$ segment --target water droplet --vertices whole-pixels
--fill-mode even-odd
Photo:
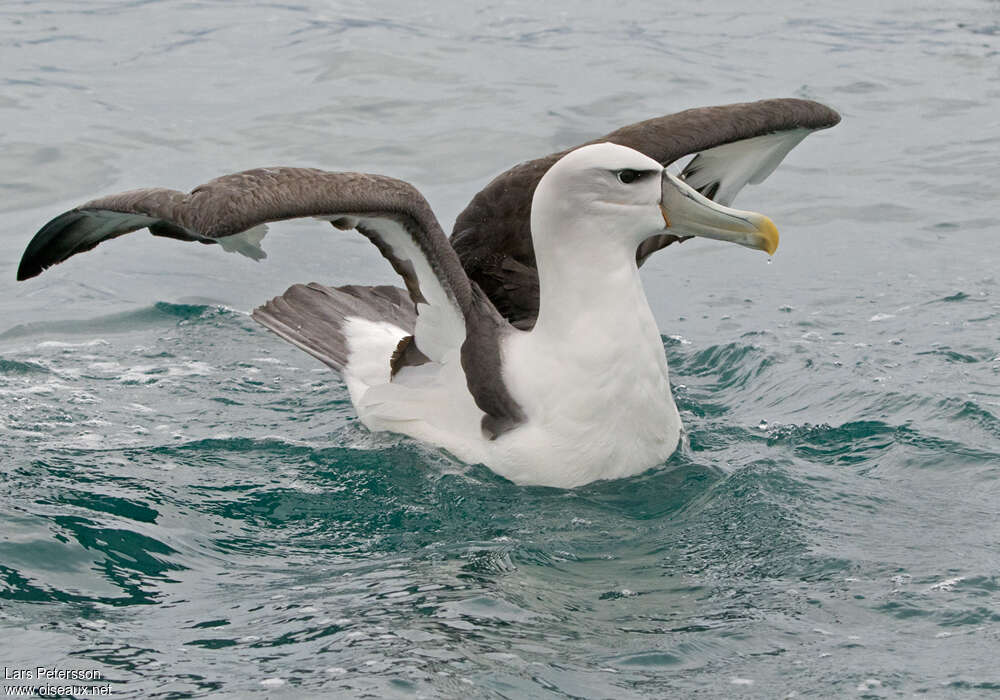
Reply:
[[[766,263],[766,264],[770,265],[771,263],[772,265],[773,259],[771,256],[768,256]]]

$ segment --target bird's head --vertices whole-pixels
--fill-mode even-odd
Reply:
[[[764,215],[722,206],[701,195],[654,160],[631,148],[610,143],[600,143],[578,148],[557,161],[539,181],[532,203],[531,226],[535,246],[576,244],[599,247],[624,245],[634,255],[637,246],[651,236],[667,233],[679,236],[697,236],[732,242],[772,254],[778,246],[778,232],[772,221]]]

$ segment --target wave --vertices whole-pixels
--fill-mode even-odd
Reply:
[[[245,315],[240,312],[220,306],[179,304],[164,302],[157,302],[152,305],[133,310],[83,319],[66,319],[19,324],[1,333],[0,340],[7,340],[46,335],[84,335],[125,333],[152,326],[174,325],[178,323],[205,321],[219,317]]]
[[[11,360],[0,357],[0,375],[19,375],[42,374],[50,374],[51,370],[36,362],[30,361],[21,361]]]

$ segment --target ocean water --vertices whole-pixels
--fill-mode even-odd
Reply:
[[[223,2],[7,0],[0,8],[0,573],[0,661],[5,668],[95,669],[116,697],[662,698],[667,697],[981,697],[1000,691],[1000,196],[1000,4],[994,0],[673,4],[386,2]],[[96,195],[142,186],[188,187],[237,168],[282,164],[380,172],[410,180],[426,194],[445,227],[489,178],[515,163],[583,141],[629,122],[690,107],[781,96],[812,97],[840,110],[843,124],[808,138],[765,183],[742,191],[736,205],[770,214],[783,233],[775,258],[711,241],[692,241],[657,254],[643,270],[687,431],[683,446],[666,464],[636,477],[568,490],[521,487],[401,437],[371,434],[358,424],[338,376],[253,323],[245,312],[296,282],[392,282],[393,272],[363,238],[308,221],[273,225],[262,265],[211,248],[137,235],[111,242],[25,283],[14,283],[17,260],[34,231],[51,217]]]

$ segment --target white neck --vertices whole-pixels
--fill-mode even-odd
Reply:
[[[661,383],[666,386],[668,373],[661,337],[641,283],[631,243],[615,237],[615,231],[599,230],[600,220],[581,221],[577,217],[576,226],[594,226],[592,231],[578,229],[538,241],[536,256],[540,286],[540,307],[537,322],[530,334],[534,352],[554,360],[553,377],[535,377],[534,381],[542,383],[586,383],[598,388],[611,381],[617,388],[638,381],[650,387]],[[559,250],[548,244],[554,240],[569,245],[569,249]],[[672,402],[667,388],[663,399]]]
[[[614,339],[624,333],[634,341],[636,332],[653,333],[652,341],[659,345],[659,334],[641,283],[633,250],[630,245],[614,239],[614,233],[604,230],[591,235],[566,236],[571,241],[562,250],[554,249],[549,239],[536,242],[536,259],[540,288],[540,308],[535,330],[552,338],[563,338],[573,342],[592,343],[597,340]],[[578,221],[577,226],[597,225]]]

